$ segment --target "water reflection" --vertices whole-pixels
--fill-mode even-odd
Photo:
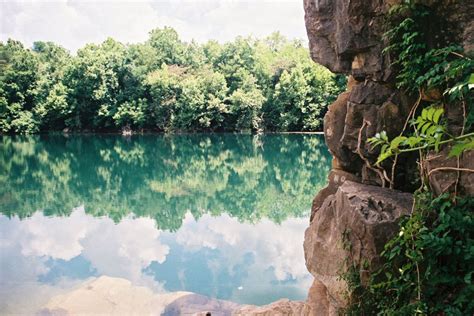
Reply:
[[[313,135],[270,135],[261,137],[226,135],[146,136],[127,138],[112,136],[1,138],[0,161],[0,218],[1,244],[0,311],[29,314],[47,303],[50,298],[92,278],[103,275],[127,279],[135,285],[143,285],[159,293],[171,291],[190,291],[209,296],[247,304],[264,304],[282,297],[300,299],[304,297],[311,281],[304,265],[302,245],[311,197],[324,183],[329,167],[330,158],[321,137]]]
[[[22,219],[41,209],[45,215],[69,215],[74,207],[84,204],[86,213],[96,216],[106,215],[117,222],[132,212],[135,216],[154,218],[159,228],[174,230],[179,228],[185,213],[189,211],[197,218],[206,213],[217,215],[224,212],[239,219],[252,222],[265,217],[279,223],[289,216],[302,216],[308,208],[308,203],[317,188],[323,184],[329,168],[330,157],[321,137],[316,135],[272,135],[260,137],[227,135],[194,136],[144,136],[128,139],[112,136],[58,137],[1,138],[0,163],[2,172],[0,180],[0,211],[7,216],[17,215]]]

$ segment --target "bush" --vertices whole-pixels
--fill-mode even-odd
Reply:
[[[399,234],[388,242],[382,255],[386,263],[373,274],[367,287],[361,285],[356,273],[352,272],[349,283],[352,291],[352,303],[347,313],[351,315],[412,315],[416,314],[435,315],[472,315],[474,311],[474,286],[473,282],[474,270],[474,197],[458,198],[453,199],[446,194],[435,198],[428,192],[417,196],[417,206],[413,214],[401,221]]]

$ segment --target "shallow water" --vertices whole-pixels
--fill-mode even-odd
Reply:
[[[0,137],[0,262],[0,312],[5,313],[31,313],[40,309],[53,297],[77,287],[94,277],[107,276],[129,280],[134,285],[146,286],[157,293],[187,291],[244,304],[262,305],[281,298],[304,299],[312,280],[304,265],[303,236],[307,226],[312,197],[325,183],[331,159],[321,135],[261,135],[201,134],[197,135],[99,136],[67,136]]]

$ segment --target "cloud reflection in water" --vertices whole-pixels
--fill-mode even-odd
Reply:
[[[8,219],[4,216],[0,217],[2,236],[0,257],[2,265],[0,310],[7,312],[31,312],[47,303],[52,296],[68,290],[89,278],[102,275],[124,278],[136,285],[147,286],[157,292],[185,290],[232,301],[262,304],[284,296],[302,300],[311,281],[304,265],[302,247],[304,230],[308,219],[288,219],[280,225],[266,219],[255,224],[243,223],[227,215],[215,217],[205,215],[196,221],[190,213],[186,214],[182,227],[175,233],[161,231],[155,228],[155,223],[152,219],[128,217],[116,224],[110,218],[97,218],[86,214],[81,206],[74,210],[69,217],[47,217],[39,213],[21,221],[16,218]]]

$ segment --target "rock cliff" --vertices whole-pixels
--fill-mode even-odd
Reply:
[[[305,21],[313,60],[327,67],[332,71],[349,75],[348,89],[329,108],[324,121],[324,131],[327,144],[333,156],[333,169],[329,177],[329,185],[314,198],[310,225],[306,232],[304,247],[307,267],[316,279],[309,293],[308,302],[315,315],[337,315],[347,303],[346,284],[338,276],[347,270],[349,265],[358,267],[362,281],[370,272],[363,267],[376,267],[379,260],[378,255],[386,242],[397,230],[397,221],[399,217],[410,212],[412,207],[412,197],[410,193],[414,189],[408,185],[416,167],[415,159],[408,157],[400,160],[395,171],[394,189],[389,189],[389,177],[384,176],[392,170],[376,169],[373,164],[377,155],[365,141],[384,129],[391,138],[398,135],[403,128],[408,114],[416,99],[396,88],[394,72],[389,55],[382,52],[387,44],[383,38],[385,18],[390,7],[402,1],[394,0],[304,0]],[[448,25],[451,41],[460,44],[468,52],[473,50],[473,22],[474,2],[466,0],[454,1],[419,1],[432,8],[438,18]],[[448,191],[457,178],[455,172],[449,173],[435,173],[430,178],[432,189],[436,192]],[[452,166],[456,160],[446,160],[446,152],[433,156],[427,168],[432,169],[442,166]],[[473,194],[474,173],[461,176],[460,188],[469,194]],[[461,165],[473,168],[472,153],[463,157]],[[445,109],[447,115],[451,112],[454,119],[450,124],[456,127],[456,108]]]

